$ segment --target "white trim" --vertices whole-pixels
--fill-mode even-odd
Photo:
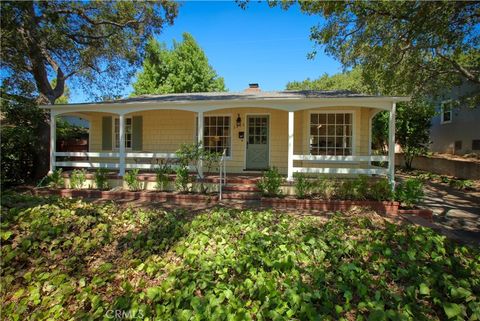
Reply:
[[[125,156],[125,116],[120,114],[119,119],[119,164],[120,162],[119,171],[119,176],[124,176],[125,172],[125,161],[126,163]]]
[[[322,174],[357,174],[374,175],[372,174],[379,175],[387,175],[387,169],[383,168],[317,168],[311,167],[313,168],[303,167],[294,167],[293,170],[294,173]]]
[[[245,116],[244,123],[245,123],[244,130],[244,138],[243,142],[244,146],[244,167],[243,165],[244,172],[259,172],[256,170],[247,169],[246,165],[247,163],[247,150],[248,132],[247,128],[248,124],[247,125],[248,116],[268,116],[268,167],[272,166],[271,165],[271,124],[272,120],[271,113],[263,113],[259,112],[261,113],[245,113],[244,116]]]
[[[175,153],[171,153],[151,152],[127,152],[126,154],[126,158],[160,158],[173,159],[177,159],[178,157]]]
[[[391,110],[389,113],[389,132],[388,143],[389,141],[388,150],[388,160],[389,158],[388,167],[388,174],[390,183],[393,191],[395,187],[395,128],[396,122],[395,124],[396,118],[396,103],[393,103]]]
[[[388,156],[384,156],[380,155],[376,156],[344,156],[322,155],[293,155],[293,160],[297,160],[310,162],[321,163],[333,163],[356,162],[379,161],[388,161]]]
[[[117,158],[119,157],[119,153],[115,152],[56,152],[55,155],[57,157],[93,157],[112,158]]]
[[[368,155],[371,156],[372,156],[372,135],[373,127],[372,129],[373,123],[373,118],[380,112],[381,112],[380,110],[376,110],[372,115],[370,115],[368,123],[369,129],[368,148]],[[370,159],[368,162],[369,165],[371,165],[371,162],[375,160]]]
[[[58,167],[71,167],[92,168],[105,168],[116,169],[120,168],[118,163],[111,163],[95,162],[75,161],[65,161],[61,162],[57,162]]]
[[[294,155],[293,157],[294,151],[294,112],[290,111],[289,113],[288,111],[288,149],[287,170],[287,180],[289,181],[293,181],[293,165]]]
[[[112,150],[114,151],[118,151],[119,149],[120,148],[116,147],[116,142],[115,123],[116,119],[119,119],[119,116],[112,116]],[[125,124],[126,126],[126,121],[127,119],[131,119],[131,131],[132,135],[131,140],[131,146],[129,147],[125,147],[126,150],[130,151],[132,150],[133,142],[133,116],[126,116],[125,119]]]
[[[56,150],[56,120],[57,114],[53,109],[50,113],[50,166],[49,171],[50,175],[56,168],[56,160],[55,156]]]
[[[202,143],[201,147],[202,151],[205,145],[204,138],[204,113],[201,111],[197,113],[197,119],[198,124],[197,129],[197,146],[201,146],[198,144]],[[200,157],[197,164],[199,177],[203,178],[203,161],[202,157]]]
[[[440,105],[440,123],[443,124],[447,124],[452,123],[453,115],[453,110],[451,107],[450,110],[445,111],[444,108],[444,104],[449,101],[443,101]],[[444,120],[444,116],[446,112],[450,114],[450,119],[446,121]]]
[[[322,111],[318,111],[313,109],[308,111],[308,115],[306,121],[304,121],[304,127],[305,125],[308,133],[307,138],[307,151],[310,155],[310,145],[311,133],[310,129],[311,123],[310,124],[311,118],[311,114],[345,114],[350,113],[352,116],[352,137],[351,135],[352,143],[351,149],[352,151],[352,155],[356,155],[356,140],[357,138],[355,134],[356,130],[356,123],[357,111],[350,109],[340,110]],[[325,155],[328,156],[336,156],[334,155]]]

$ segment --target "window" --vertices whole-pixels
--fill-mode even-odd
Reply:
[[[353,113],[312,113],[310,116],[310,155],[336,155],[345,156],[352,155],[352,135]]]
[[[230,157],[231,151],[231,129],[230,131],[231,123],[231,116],[204,116],[204,148],[209,151],[223,153],[223,150],[226,149],[226,155]]]
[[[442,124],[446,123],[450,123],[452,120],[452,111],[451,107],[444,103],[442,103],[441,110],[441,122]]]
[[[130,117],[126,117],[125,120],[125,148],[132,148],[132,118]],[[118,149],[120,144],[119,130],[120,128],[119,122],[119,118],[114,118],[114,145],[116,149]]]

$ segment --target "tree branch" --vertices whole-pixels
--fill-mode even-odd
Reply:
[[[461,65],[455,60],[448,57],[442,54],[438,48],[437,49],[436,47],[435,52],[439,57],[453,65],[456,70],[458,71],[465,77],[469,80],[475,83],[480,84],[480,79],[473,74],[468,70]]]

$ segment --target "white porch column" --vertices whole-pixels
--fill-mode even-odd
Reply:
[[[125,120],[125,115],[121,114],[120,116],[119,114],[119,176],[124,176],[125,172]]]
[[[287,180],[289,181],[293,181],[293,159],[294,137],[294,112],[290,111],[288,115],[288,161],[287,165],[288,167],[288,171]]]
[[[56,159],[55,155],[56,151],[56,114],[52,109],[50,112],[50,163],[49,174],[52,174],[55,169],[55,165]]]
[[[202,150],[204,145],[203,139],[204,141],[204,113],[202,112],[197,112],[198,125],[197,132],[197,136],[198,138],[197,142]],[[200,177],[204,178],[203,177],[203,160],[200,159],[197,166],[198,166],[199,173]]]
[[[393,101],[391,110],[389,113],[389,126],[388,149],[388,172],[389,180],[394,191],[395,187],[395,129],[396,107],[396,103]]]

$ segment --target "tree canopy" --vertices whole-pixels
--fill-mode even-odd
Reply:
[[[460,84],[463,78],[473,83],[480,84],[480,35],[480,2],[476,1],[311,1],[298,1],[301,9],[304,13],[321,15],[325,21],[312,28],[311,39],[318,45],[312,55],[320,48],[325,49],[326,53],[337,59],[347,68],[361,65],[365,79],[373,87],[380,83],[384,94],[409,95],[426,94],[431,95]],[[293,5],[296,1],[270,1],[271,6],[280,5],[285,9]]]
[[[286,88],[288,90],[347,90],[359,93],[369,93],[370,89],[365,83],[362,77],[362,69],[358,67],[344,73],[338,73],[331,76],[325,73],[317,79],[313,80],[308,79],[301,81],[294,81],[287,83]]]
[[[139,65],[144,52],[144,47],[150,35],[160,32],[165,24],[171,24],[177,14],[177,4],[169,1],[151,2],[107,1],[50,1],[46,2],[30,1],[1,2],[2,17],[1,22],[1,48],[2,68],[6,75],[4,85],[11,91],[24,94],[28,93],[42,103],[52,103],[63,94],[66,80],[90,93],[103,93],[121,89],[130,79]],[[55,86],[51,86],[53,78],[57,80]]]
[[[160,43],[152,37],[148,43],[146,51],[146,57],[143,63],[143,70],[138,73],[136,82],[133,85],[134,90],[133,95],[175,93],[200,92],[225,91],[224,79],[218,76],[215,70],[209,64],[207,57],[202,49],[190,34],[184,33],[182,42],[174,42],[171,50],[167,48],[166,44]]]

